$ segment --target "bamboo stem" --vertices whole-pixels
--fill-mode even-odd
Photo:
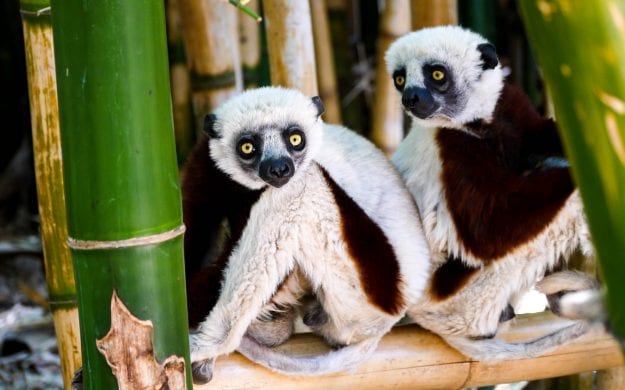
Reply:
[[[456,389],[547,378],[568,375],[575,373],[615,367],[624,364],[623,356],[615,340],[601,331],[594,331],[556,350],[535,358],[489,363],[471,361],[449,346],[439,337],[414,325],[397,326],[382,339],[377,349],[370,358],[353,371],[334,375],[319,376],[313,379],[280,375],[254,364],[236,352],[217,360],[212,381],[207,386],[195,386],[196,390],[219,388],[226,389],[268,388],[273,389],[373,389],[396,388],[425,389]],[[498,336],[513,341],[534,339],[571,323],[546,312],[535,314],[518,316],[510,329]],[[317,337],[308,334],[294,336],[284,345],[279,347],[284,353],[296,355],[318,354],[328,350],[327,345]]]
[[[298,89],[310,96],[314,96],[318,94],[316,75],[314,50],[310,8],[308,1],[286,0],[264,0],[263,5],[265,20],[270,68],[271,84],[275,85]]]
[[[241,61],[243,68],[244,81],[246,88],[253,88],[258,85],[259,73],[259,68],[261,57],[261,52],[260,25],[253,19],[245,15],[240,13],[238,19],[239,25],[240,43]],[[248,7],[256,13],[259,9],[259,0],[253,0],[248,3]]]
[[[189,72],[186,62],[183,37],[182,34],[183,29],[178,0],[168,0],[166,10],[170,68],[171,85],[172,93],[172,103],[175,135],[178,160],[183,162],[194,143],[195,135],[193,123],[193,115],[191,103],[191,84]]]
[[[84,387],[88,389],[111,389],[117,386],[116,374],[127,372],[128,367],[108,366],[115,357],[101,354],[95,341],[104,339],[111,329],[111,297],[117,297],[133,316],[153,326],[153,346],[146,349],[157,362],[186,360],[187,388],[191,387],[181,228],[181,201],[173,131],[168,69],[164,6],[158,1],[105,0],[98,2],[52,0],[55,53],[69,238],[77,284],[83,364]],[[134,364],[137,368],[149,370],[138,373],[146,383],[160,383],[148,366]],[[121,334],[121,340],[133,340],[132,334]]]
[[[597,374],[597,382],[596,380],[598,390],[622,390],[625,383],[625,366],[617,367],[598,371]]]
[[[442,25],[453,25],[458,24],[457,0],[411,0],[412,29],[415,30],[427,27]]]
[[[230,97],[242,90],[243,84],[239,51],[239,42],[237,26],[237,9],[231,5],[221,0],[178,0],[182,17],[187,60],[191,75],[192,95],[197,130],[203,123],[204,116]]]
[[[625,82],[622,71],[625,66],[625,55],[622,49],[625,45],[625,4],[618,2],[604,2],[600,3],[557,1],[519,2],[528,34],[553,100],[556,115],[569,160],[583,200],[603,280],[607,287],[607,303],[610,324],[616,334],[625,340],[625,305],[623,299],[625,295],[625,262],[622,257],[625,252],[625,137]],[[587,55],[580,57],[577,53],[583,47]]]
[[[338,124],[341,123],[340,100],[338,94],[334,58],[326,5],[325,0],[310,0],[310,6],[313,24],[314,42],[317,73],[317,80],[319,88],[319,94],[324,104],[326,110],[323,116],[325,122]]]
[[[382,15],[377,51],[376,78],[376,90],[374,103],[373,122],[371,137],[372,141],[388,155],[392,155],[404,136],[404,116],[401,106],[400,97],[395,88],[392,80],[388,75],[383,55],[394,40],[410,31],[410,14],[406,11],[410,5],[409,0],[387,0]]]
[[[50,308],[53,316],[65,388],[69,389],[72,376],[81,365],[81,357],[76,289],[71,255],[65,241],[68,237],[63,179],[63,166],[62,159],[52,31],[51,21],[49,13],[39,11],[48,7],[50,2],[22,0],[21,5],[24,11],[23,22],[29,90],[34,156],[42,240]]]

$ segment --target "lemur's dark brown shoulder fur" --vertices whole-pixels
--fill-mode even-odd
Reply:
[[[187,283],[187,297],[190,323],[193,327],[206,316],[217,300],[221,285],[222,274],[234,245],[239,239],[246,224],[251,208],[262,192],[251,190],[235,182],[217,167],[209,155],[208,136],[202,135],[189,155],[182,174],[183,218],[187,230],[184,238],[185,260],[185,268]],[[202,269],[205,257],[210,249],[216,244],[224,219],[228,223],[229,237],[217,259]]]
[[[439,129],[437,135],[443,167],[442,177],[446,200],[461,241],[472,254],[488,263],[506,254],[539,234],[554,218],[575,188],[568,168],[531,169],[531,156],[562,156],[562,148],[555,124],[551,119],[541,117],[532,106],[527,97],[515,87],[506,84],[499,99],[491,122],[475,121],[467,126],[476,136],[453,129]]]

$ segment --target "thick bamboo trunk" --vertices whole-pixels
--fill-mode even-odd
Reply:
[[[52,0],[53,25],[69,237],[77,283],[85,389],[124,388],[127,378],[136,378],[136,388],[162,388],[173,385],[171,371],[176,371],[175,378],[184,377],[185,359],[187,384],[190,388],[189,350],[182,250],[181,202],[173,132],[163,2],[154,0],[61,1]],[[126,320],[124,324],[142,325],[118,327],[120,317]],[[142,334],[132,333],[134,328],[145,330]],[[143,352],[141,359],[135,359],[136,352]]]
[[[338,124],[341,123],[340,100],[338,95],[337,82],[335,70],[335,65],[327,11],[325,0],[310,0],[311,15],[312,15],[317,76],[317,80],[319,88],[319,96],[322,98],[326,111],[323,117],[325,122]]]
[[[172,93],[172,101],[173,115],[177,155],[179,161],[184,161],[185,156],[187,155],[194,143],[195,136],[193,116],[193,111],[191,103],[191,85],[189,71],[187,66],[182,33],[183,29],[178,0],[168,0],[166,9],[171,85]]]
[[[392,79],[387,73],[384,55],[391,43],[401,36],[410,31],[410,15],[407,11],[410,6],[409,0],[387,0],[382,15],[377,49],[376,82],[376,90],[374,104],[372,133],[371,134],[372,141],[388,155],[393,153],[403,138],[404,134],[404,116],[401,106],[400,97],[395,88]]]
[[[607,287],[607,303],[611,327],[621,338],[625,340],[625,257],[625,120],[625,81],[623,74],[625,65],[625,6],[622,2],[574,2],[553,0],[538,2],[520,2],[526,28],[552,97],[556,115],[574,175],[583,199],[603,279]]]
[[[312,29],[310,7],[308,1],[286,0],[263,0],[263,7],[265,19],[271,81],[272,85],[296,88],[310,96],[314,96],[318,94]]]
[[[50,309],[53,315],[65,388],[69,389],[72,376],[81,365],[80,337],[76,292],[71,254],[66,244],[68,235],[63,180],[63,169],[60,134],[52,30],[49,1],[22,0],[21,4],[28,78],[32,131],[40,222]]]
[[[238,12],[239,33],[241,58],[245,88],[253,88],[259,85],[259,68],[261,56],[260,24],[253,18],[242,12]],[[252,0],[245,6],[257,13],[259,12],[259,0]]]
[[[413,30],[428,27],[442,25],[458,24],[457,0],[411,0],[411,4],[412,26]]]
[[[203,124],[204,116],[230,97],[242,90],[243,84],[240,61],[237,19],[237,9],[223,0],[178,0],[182,18],[188,65],[191,73],[192,97],[197,129]]]

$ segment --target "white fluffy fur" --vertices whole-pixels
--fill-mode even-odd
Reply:
[[[394,168],[372,144],[345,128],[323,124],[309,98],[296,91],[273,88],[264,88],[235,97],[217,111],[219,139],[211,141],[212,156],[221,168],[239,182],[251,188],[260,188],[261,182],[250,179],[247,173],[239,169],[231,148],[235,141],[231,137],[243,128],[248,129],[261,125],[278,127],[295,122],[305,131],[308,148],[306,159],[289,182],[280,188],[268,187],[253,207],[246,227],[229,259],[221,294],[216,305],[191,340],[192,362],[210,359],[232,352],[237,348],[254,360],[277,371],[293,374],[306,375],[340,371],[350,368],[367,357],[380,339],[405,312],[407,306],[419,298],[424,288],[429,270],[430,255],[413,201]],[[239,345],[250,324],[268,309],[267,304],[283,278],[294,271],[306,279],[306,287],[314,291],[330,320],[318,331],[330,341],[349,346],[325,355],[308,357],[303,365],[301,358],[284,356],[264,349],[248,341]],[[389,315],[371,304],[361,283],[359,273],[347,250],[341,231],[341,220],[337,205],[319,167],[324,167],[329,174],[380,227],[395,250],[399,262],[402,282],[400,288],[405,300],[404,308],[395,315]]]
[[[446,202],[441,177],[442,167],[436,137],[437,128],[443,126],[464,131],[463,124],[479,118],[490,121],[503,84],[503,78],[499,64],[495,69],[482,70],[480,56],[476,46],[487,41],[473,32],[457,27],[435,27],[411,33],[399,39],[391,46],[386,55],[389,74],[401,67],[406,67],[406,85],[423,86],[421,67],[425,63],[433,62],[442,63],[450,68],[455,82],[463,86],[466,100],[459,102],[461,109],[456,117],[435,117],[424,120],[414,117],[411,130],[391,160],[400,172],[419,209],[427,239],[434,253],[434,270],[444,263],[449,255],[458,257],[468,264],[482,268],[462,290],[442,301],[433,299],[427,294],[409,310],[409,315],[421,325],[439,334],[467,355],[480,360],[493,360],[534,356],[557,346],[583,333],[588,327],[584,324],[573,325],[542,339],[523,344],[511,344],[498,340],[474,340],[470,338],[496,334],[499,326],[499,317],[508,304],[516,302],[518,296],[526,291],[556,265],[560,258],[568,259],[572,252],[580,246],[587,256],[592,248],[580,198],[577,191],[569,198],[552,223],[533,239],[487,266],[479,259],[473,257],[460,241]],[[589,288],[583,282],[576,289]]]

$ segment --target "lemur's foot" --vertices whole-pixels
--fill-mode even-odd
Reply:
[[[193,383],[197,385],[202,385],[210,382],[213,376],[213,372],[215,361],[215,359],[207,359],[199,361],[192,362],[192,373]]]
[[[296,313],[293,308],[289,308],[286,312],[273,312],[271,319],[263,320],[256,320],[248,327],[246,334],[255,341],[260,344],[267,347],[273,347],[282,344],[290,337],[293,332]]]
[[[559,316],[570,319],[594,320],[598,313],[602,311],[596,304],[601,304],[601,299],[596,299],[596,297],[601,295],[599,283],[592,277],[582,272],[566,270],[557,272],[547,276],[540,281],[536,286],[537,290],[545,294],[550,308],[553,313]],[[581,299],[583,304],[574,304]],[[593,304],[593,307],[588,307],[587,304]],[[578,297],[572,301],[573,296]],[[565,301],[569,303],[564,304]]]

